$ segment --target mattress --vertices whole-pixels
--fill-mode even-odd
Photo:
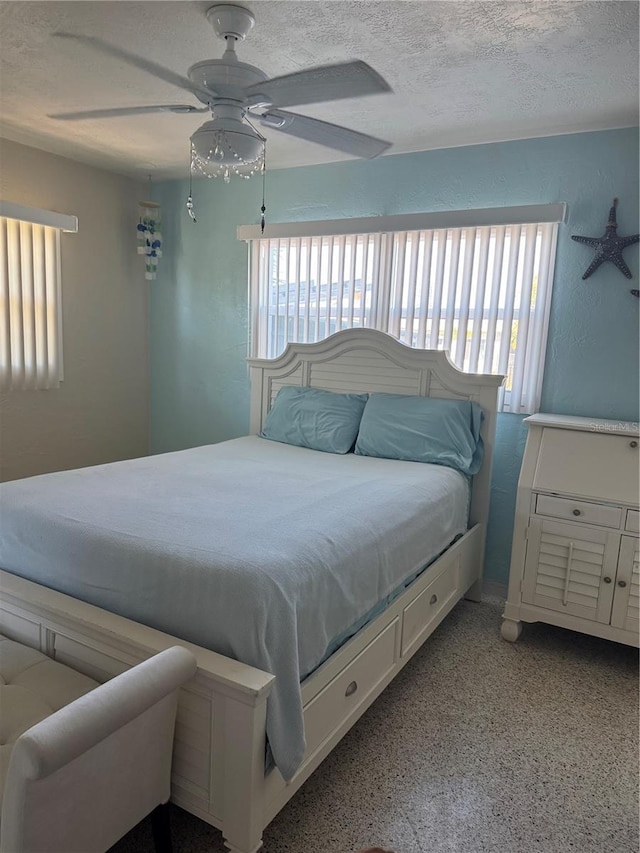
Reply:
[[[464,474],[442,466],[313,451],[252,436],[188,450],[18,480],[0,485],[1,511],[0,566],[13,573],[274,674],[277,678],[267,707],[267,734],[274,761],[287,780],[302,762],[305,748],[300,683],[334,647],[467,528],[469,484]]]

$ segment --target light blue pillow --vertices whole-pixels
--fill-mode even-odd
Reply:
[[[367,402],[361,421],[355,449],[355,454],[384,458],[431,463],[448,466],[469,475],[476,474],[481,465],[483,454],[483,443],[479,433],[483,415],[481,407],[476,402],[387,394],[371,394]]]
[[[319,389],[296,386],[283,386],[279,391],[265,422],[261,436],[271,440],[330,453],[343,454],[350,452],[354,445],[368,394],[341,394]]]

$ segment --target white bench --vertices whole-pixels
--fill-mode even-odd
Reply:
[[[0,853],[103,853],[145,816],[153,812],[156,849],[165,853],[171,850],[167,811],[156,807],[169,802],[172,743],[178,688],[195,674],[196,660],[188,650],[175,646],[147,660],[102,685],[35,650],[0,636],[0,793],[2,805],[0,829]]]

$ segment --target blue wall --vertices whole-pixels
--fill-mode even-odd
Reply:
[[[602,235],[613,196],[619,196],[619,235],[638,232],[638,128],[458,148],[270,172],[267,176],[267,215],[270,222],[363,216],[564,201],[570,206],[568,223],[560,228],[541,411],[637,421],[639,408],[638,301],[628,293],[631,286],[638,286],[638,246],[627,248],[624,256],[636,280],[631,285],[612,264],[605,264],[584,283],[580,278],[593,256],[592,250],[569,239],[571,234]],[[200,181],[195,183],[196,225],[186,215],[187,181],[172,181],[156,185],[156,199],[162,203],[165,252],[151,298],[151,448],[155,453],[228,439],[248,432],[249,390],[245,359],[247,347],[247,247],[236,240],[236,226],[258,221],[261,185],[252,181]],[[499,416],[485,576],[505,583],[508,573],[515,494],[526,431],[520,416]]]

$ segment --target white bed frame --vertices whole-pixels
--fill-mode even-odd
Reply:
[[[407,588],[389,607],[345,644],[302,684],[307,750],[303,764],[288,785],[276,769],[264,776],[266,702],[274,681],[272,675],[180,640],[198,659],[198,674],[181,693],[175,737],[172,801],[221,830],[228,848],[235,853],[253,853],[261,847],[262,831],[463,596],[479,601],[480,595],[498,391],[503,377],[465,374],[455,369],[444,352],[411,350],[384,333],[363,329],[342,331],[315,345],[291,345],[276,361],[249,359],[251,379],[251,433],[259,432],[278,388],[289,383],[341,392],[386,392],[477,401],[483,407],[484,464],[472,483],[470,529]],[[0,575],[0,633],[26,643],[99,680],[105,680],[176,642],[175,638],[3,571]]]

